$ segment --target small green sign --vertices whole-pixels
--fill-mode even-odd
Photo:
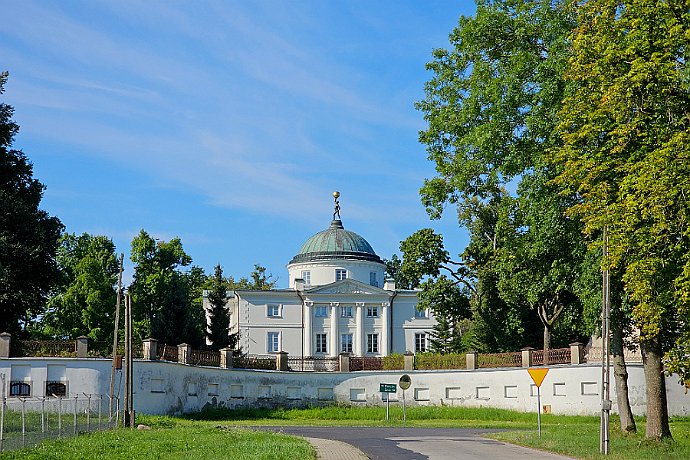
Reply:
[[[381,383],[380,386],[380,392],[383,393],[396,393],[397,391],[397,385],[395,384],[391,384]]]

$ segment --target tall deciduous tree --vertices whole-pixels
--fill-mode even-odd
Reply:
[[[112,240],[104,236],[95,236],[85,233],[81,235],[66,233],[61,238],[57,256],[60,272],[60,282],[48,302],[48,311],[43,319],[43,332],[52,336],[73,339],[83,334],[96,341],[112,341],[116,296],[116,284],[119,268],[115,253],[115,247]]]
[[[543,326],[543,350],[551,349],[551,335],[557,321],[570,309],[570,317],[577,318],[582,310],[582,305],[576,294],[576,284],[582,272],[586,246],[581,234],[581,226],[577,220],[565,218],[568,202],[559,196],[557,189],[549,184],[550,177],[542,173],[534,173],[524,177],[518,188],[518,195],[508,219],[511,227],[498,251],[497,262],[499,266],[499,291],[505,300],[515,304],[525,303],[536,312]],[[574,336],[569,337],[570,341],[578,339],[582,332],[578,330],[579,324],[570,324]]]
[[[562,2],[508,1],[479,1],[475,17],[462,17],[450,36],[452,48],[435,50],[432,61],[426,67],[434,73],[425,86],[426,98],[416,106],[424,112],[429,127],[420,134],[420,141],[426,145],[429,158],[436,163],[437,177],[425,181],[420,194],[430,216],[438,219],[447,204],[457,205],[459,222],[470,230],[471,244],[463,255],[464,265],[474,278],[477,310],[491,322],[491,311],[503,311],[502,318],[513,318],[513,337],[530,337],[519,309],[532,307],[544,326],[544,342],[548,347],[550,330],[571,297],[561,285],[555,293],[555,260],[540,260],[539,255],[558,256],[563,247],[547,236],[549,230],[538,218],[545,204],[549,206],[548,214],[562,229],[570,226],[560,211],[564,208],[559,194],[540,186],[535,178],[551,176],[551,166],[546,162],[545,152],[562,142],[555,131],[558,111],[566,88],[562,74],[566,64],[567,36],[574,25],[572,10]],[[515,297],[513,278],[505,269],[512,265],[526,275],[531,274],[532,295]],[[527,248],[529,241],[541,243],[540,254]],[[515,208],[526,218],[515,226]]]
[[[134,280],[129,290],[133,298],[134,318],[139,333],[142,338],[150,336],[167,343],[180,343],[185,342],[199,347],[202,342],[204,323],[203,307],[200,302],[201,290],[205,277],[201,268],[195,267],[185,273],[179,269],[192,263],[191,257],[184,252],[180,238],[174,238],[167,242],[157,241],[142,229],[132,242],[131,259],[135,264]]]
[[[663,354],[673,342],[679,329],[687,326],[690,295],[690,90],[687,65],[690,46],[690,5],[689,1],[613,0],[590,0],[580,7],[579,25],[573,34],[569,78],[574,84],[563,105],[560,128],[565,143],[554,159],[563,166],[560,181],[581,197],[581,202],[572,208],[590,234],[598,234],[606,228],[609,236],[609,258],[603,262],[608,266],[620,270],[626,293],[633,307],[632,314],[640,333],[647,391],[647,414],[646,435],[649,439],[670,437],[662,361]]]
[[[59,238],[63,227],[59,219],[50,215],[39,208],[44,189],[43,184],[33,177],[33,167],[23,152],[12,148],[14,137],[20,127],[12,121],[13,107],[0,102],[0,312],[0,332],[21,333],[43,311],[46,299],[57,278],[58,273],[55,258]],[[0,94],[4,94],[4,86],[8,77],[7,71],[0,74]]]

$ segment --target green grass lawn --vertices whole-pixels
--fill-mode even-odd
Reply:
[[[137,422],[149,425],[153,429],[144,431],[121,429],[44,443],[37,448],[0,455],[0,458],[43,459],[101,458],[111,460],[137,458],[189,459],[196,458],[218,459],[291,458],[314,459],[314,449],[304,440],[284,435],[250,430],[250,426],[276,425],[329,426],[386,426],[500,428],[507,431],[488,434],[492,438],[567,455],[576,458],[606,458],[599,454],[599,417],[542,415],[542,438],[537,436],[537,414],[485,408],[439,407],[415,407],[407,409],[407,422],[402,422],[402,408],[390,407],[390,420],[385,422],[385,407],[360,407],[332,406],[323,408],[266,410],[262,409],[227,410],[211,410],[179,417],[140,416]],[[651,442],[644,440],[644,419],[637,419],[639,434],[631,435],[618,434],[616,430],[616,418],[612,417],[611,443],[609,459],[690,459],[690,418],[675,418],[670,421],[674,440],[669,442]]]
[[[123,428],[54,441],[47,441],[35,448],[9,452],[0,455],[2,459],[42,460],[93,459],[115,460],[144,459],[165,459],[170,460],[195,459],[224,459],[233,460],[256,459],[315,459],[315,451],[307,441],[300,438],[280,434],[220,426],[216,423],[206,422],[197,422],[159,417],[152,418],[141,417],[143,422],[151,423],[151,430],[135,430]]]

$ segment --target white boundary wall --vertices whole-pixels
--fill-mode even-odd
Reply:
[[[439,405],[477,407],[492,407],[537,412],[536,390],[525,368],[436,371],[317,372],[313,373],[226,369],[193,366],[169,362],[136,360],[134,364],[134,402],[136,412],[152,414],[169,414],[197,411],[208,405],[235,407],[324,405],[336,402],[357,405],[381,405],[385,400],[378,391],[380,383],[397,383],[401,375],[407,373],[411,377],[412,385],[405,395],[408,405]],[[0,374],[5,374],[7,395],[10,380],[21,380],[31,384],[32,396],[44,396],[46,380],[66,381],[69,394],[107,394],[110,380],[111,359],[49,358],[0,358]],[[601,367],[594,364],[552,366],[541,387],[541,401],[556,414],[599,414]],[[690,397],[675,375],[666,379],[669,415],[690,416]],[[629,392],[633,413],[641,415],[646,411],[644,376],[641,364],[629,364]],[[121,371],[116,372],[116,392],[123,395]],[[402,389],[391,395],[391,401],[402,401]],[[612,385],[613,412],[617,410],[614,385]]]

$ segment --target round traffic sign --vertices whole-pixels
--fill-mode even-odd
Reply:
[[[411,379],[409,375],[405,374],[400,378],[399,383],[399,385],[402,390],[406,390],[410,388],[411,384]]]

